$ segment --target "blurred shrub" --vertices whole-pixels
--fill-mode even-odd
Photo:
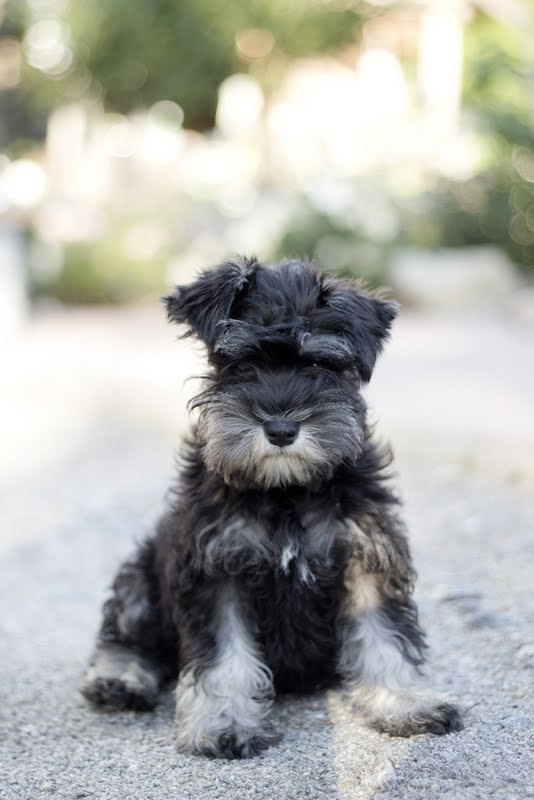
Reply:
[[[315,260],[318,265],[345,277],[355,275],[364,277],[370,286],[377,286],[384,282],[391,250],[397,240],[398,216],[389,196],[385,184],[361,178],[350,181],[340,182],[337,187],[324,188],[310,195],[301,197],[297,212],[289,216],[286,227],[282,232],[274,253],[277,258],[296,256]],[[328,196],[336,193],[346,197],[338,197],[338,202],[328,202]]]
[[[428,190],[402,209],[402,226],[405,242],[424,246],[456,246],[491,243],[500,247],[519,265],[534,269],[534,55],[527,32],[506,26],[480,12],[467,28],[465,36],[464,107],[478,133],[485,156],[477,173],[465,182],[429,176]]]
[[[187,127],[203,128],[212,126],[218,86],[228,75],[248,69],[267,87],[286,71],[289,58],[332,50],[358,39],[363,23],[379,11],[361,2],[326,0],[253,0],[224,6],[216,0],[158,0],[158,4],[139,0],[88,0],[82,3],[8,1],[0,37],[21,41],[38,23],[39,8],[54,17],[64,60],[46,68],[32,66],[28,42],[22,85],[0,93],[0,141],[41,135],[49,108],[85,96],[100,96],[108,107],[125,112],[164,98],[178,103],[184,110]],[[419,188],[402,194],[389,190],[387,173],[379,181],[368,177],[331,179],[331,185],[312,187],[288,205],[282,229],[272,235],[272,253],[260,247],[262,257],[306,256],[341,274],[364,274],[372,285],[384,282],[391,249],[405,245],[432,248],[493,243],[505,250],[514,262],[534,269],[534,54],[527,31],[514,30],[479,12],[466,27],[463,109],[467,129],[476,131],[482,156],[476,173],[466,180],[447,179],[437,170],[424,173],[418,163],[410,166]],[[67,302],[119,302],[156,296],[165,289],[167,254],[163,247],[151,258],[137,258],[125,247],[123,226],[113,228],[101,241],[66,245],[62,266],[47,278],[35,274],[35,292],[50,293]],[[217,192],[209,187],[196,207],[187,193],[177,195],[190,212],[180,214],[182,231],[178,257],[205,240],[216,240],[214,247],[232,250],[251,218],[237,213],[230,225],[226,212],[218,207]],[[165,224],[176,241],[178,223],[167,220]],[[260,200],[273,187],[254,186]],[[264,216],[254,224],[266,228]]]
[[[390,194],[398,225],[388,236],[378,236],[353,220],[348,224],[341,222],[338,216],[305,203],[300,215],[291,220],[279,246],[279,253],[311,254],[323,263],[342,271],[369,274],[372,282],[383,275],[391,248],[402,246],[432,248],[492,244],[503,249],[516,264],[530,270],[534,268],[534,52],[529,44],[528,32],[507,27],[480,12],[466,29],[463,110],[470,127],[476,131],[482,156],[478,170],[470,178],[462,180],[448,179],[438,172],[420,174],[417,183],[425,188],[412,194]],[[361,184],[356,180],[351,188],[356,197],[361,191]],[[332,236],[337,246],[330,248],[333,258],[321,257],[328,254]]]
[[[21,0],[8,0],[0,35],[21,39],[26,32],[26,62],[24,66],[23,82],[17,93],[22,104],[27,104],[39,120],[54,106],[86,96],[100,97],[107,109],[125,112],[148,106],[162,99],[175,101],[184,109],[186,127],[206,130],[214,125],[218,86],[229,75],[253,67],[258,79],[277,73],[276,65],[289,58],[331,51],[357,40],[364,21],[382,12],[376,7],[357,0],[339,3],[334,0],[253,0],[225,3],[215,0],[157,0],[87,0],[75,3],[26,3]],[[43,58],[42,46],[57,37],[58,60]],[[56,29],[38,30],[40,8],[44,22],[56,25]],[[35,53],[32,58],[32,42],[35,38]],[[58,57],[63,47],[63,61]]]
[[[47,276],[40,274],[34,270],[30,276],[34,296],[52,296],[63,302],[70,304],[96,304],[123,303],[148,299],[152,302],[166,290],[166,271],[167,257],[163,252],[149,259],[141,259],[133,258],[124,252],[124,237],[123,232],[116,231],[108,236],[94,242],[80,242],[66,245],[63,250],[61,261],[57,269]]]
[[[534,267],[534,238],[529,232],[525,216],[534,200],[534,186],[525,185],[504,162],[484,171],[465,181],[457,181],[429,176],[427,190],[412,199],[405,199],[398,204],[402,231],[398,243],[428,248],[447,247],[461,247],[469,245],[494,244],[507,252],[512,260],[520,266]],[[524,204],[526,211],[519,229],[519,219],[512,206],[514,198]]]

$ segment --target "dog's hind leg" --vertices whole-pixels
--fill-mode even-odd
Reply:
[[[397,532],[397,542],[377,533],[374,541],[379,557],[374,559],[375,571],[369,571],[365,556],[351,564],[347,571],[348,602],[340,621],[341,648],[338,669],[354,692],[359,709],[373,727],[395,736],[406,736],[422,733],[443,734],[463,728],[460,716],[455,706],[446,698],[440,697],[425,689],[422,672],[424,644],[424,636],[419,626],[416,606],[411,598],[411,584],[413,577],[407,546],[403,548],[401,532]],[[400,553],[395,547],[400,543]]]
[[[134,559],[125,563],[119,571],[113,583],[111,596],[104,605],[103,620],[97,641],[96,649],[86,672],[82,689],[83,695],[95,705],[118,709],[130,708],[140,710],[148,710],[156,705],[161,684],[168,676],[165,672],[165,645],[159,608],[159,590],[153,570],[154,552],[153,544],[149,541],[140,547]]]

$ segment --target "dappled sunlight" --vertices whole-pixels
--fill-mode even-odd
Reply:
[[[391,282],[391,264],[409,250],[491,243],[507,250],[512,261],[528,268],[534,261],[534,202],[528,122],[528,60],[523,47],[525,27],[533,26],[534,14],[493,2],[482,13],[461,0],[437,0],[416,6],[376,3],[358,11],[356,4],[334,4],[322,24],[333,24],[339,14],[355,23],[352,39],[338,30],[339,46],[318,46],[318,32],[307,50],[291,55],[283,25],[304,24],[297,9],[284,8],[279,22],[275,10],[271,25],[239,25],[227,42],[236,62],[216,85],[210,124],[191,125],[191,99],[185,91],[160,95],[149,103],[133,102],[116,107],[86,67],[90,54],[78,41],[84,13],[61,2],[26,2],[27,20],[21,41],[0,38],[0,89],[14,81],[16,58],[23,59],[24,79],[51,108],[43,141],[0,156],[0,211],[10,223],[29,231],[30,247],[26,280],[38,296],[51,294],[69,302],[144,300],[162,291],[169,281],[185,279],[199,266],[241,249],[270,259],[286,253],[311,257],[334,271],[363,275],[373,284]],[[116,92],[143,92],[154,78],[139,54],[132,54],[108,74]],[[493,68],[491,60],[507,56],[513,68]],[[501,123],[497,103],[518,121]],[[42,92],[58,92],[53,102]]]
[[[469,18],[461,4],[435,3],[423,8],[371,19],[358,46],[342,52],[342,59],[320,56],[288,60],[272,87],[256,65],[277,64],[276,38],[265,28],[245,28],[235,34],[236,53],[251,65],[249,75],[242,70],[226,78],[219,87],[213,131],[201,134],[189,130],[181,104],[164,97],[145,110],[137,109],[128,114],[104,111],[101,100],[88,89],[79,100],[60,102],[49,118],[44,154],[39,163],[27,159],[6,165],[2,174],[4,205],[26,210],[40,240],[51,243],[92,242],[110,236],[117,225],[159,212],[168,228],[173,250],[187,262],[195,248],[190,245],[191,228],[208,233],[215,226],[222,237],[223,250],[233,249],[233,219],[240,219],[254,229],[253,216],[267,193],[276,193],[276,201],[284,210],[265,254],[270,255],[281,244],[294,216],[294,194],[312,197],[321,183],[338,183],[340,191],[365,199],[365,177],[375,175],[382,194],[413,195],[414,177],[430,170],[436,175],[470,178],[481,161],[484,144],[467,120],[459,126],[463,29]],[[32,21],[26,30],[23,46],[29,66],[53,76],[69,70],[71,33],[65,4],[28,5]],[[366,240],[392,242],[398,239],[400,218],[391,223],[383,201],[370,212],[376,223],[363,232]],[[247,247],[265,251],[263,237],[248,236]],[[343,226],[358,231],[359,222],[348,217]],[[512,235],[522,237],[520,222],[512,223]],[[409,59],[415,60],[416,74],[408,70]],[[317,254],[329,252],[324,242]]]

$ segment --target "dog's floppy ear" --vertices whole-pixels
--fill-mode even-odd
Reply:
[[[219,323],[229,318],[232,308],[237,296],[244,288],[258,267],[258,262],[253,258],[235,261],[228,261],[217,266],[203,271],[193,283],[183,286],[176,286],[174,293],[162,299],[166,305],[169,320],[178,323],[184,323],[189,326],[189,332],[197,335],[208,347],[212,348],[221,329]]]
[[[324,300],[327,306],[338,311],[340,315],[340,327],[344,335],[350,339],[356,354],[356,366],[363,381],[368,382],[371,377],[376,360],[387,340],[392,322],[398,313],[399,307],[397,303],[363,292],[359,288],[341,284],[325,286]]]

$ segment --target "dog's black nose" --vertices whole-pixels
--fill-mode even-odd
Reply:
[[[281,447],[287,446],[294,442],[298,434],[300,426],[298,422],[276,418],[264,422],[263,426],[266,436],[271,443]]]

